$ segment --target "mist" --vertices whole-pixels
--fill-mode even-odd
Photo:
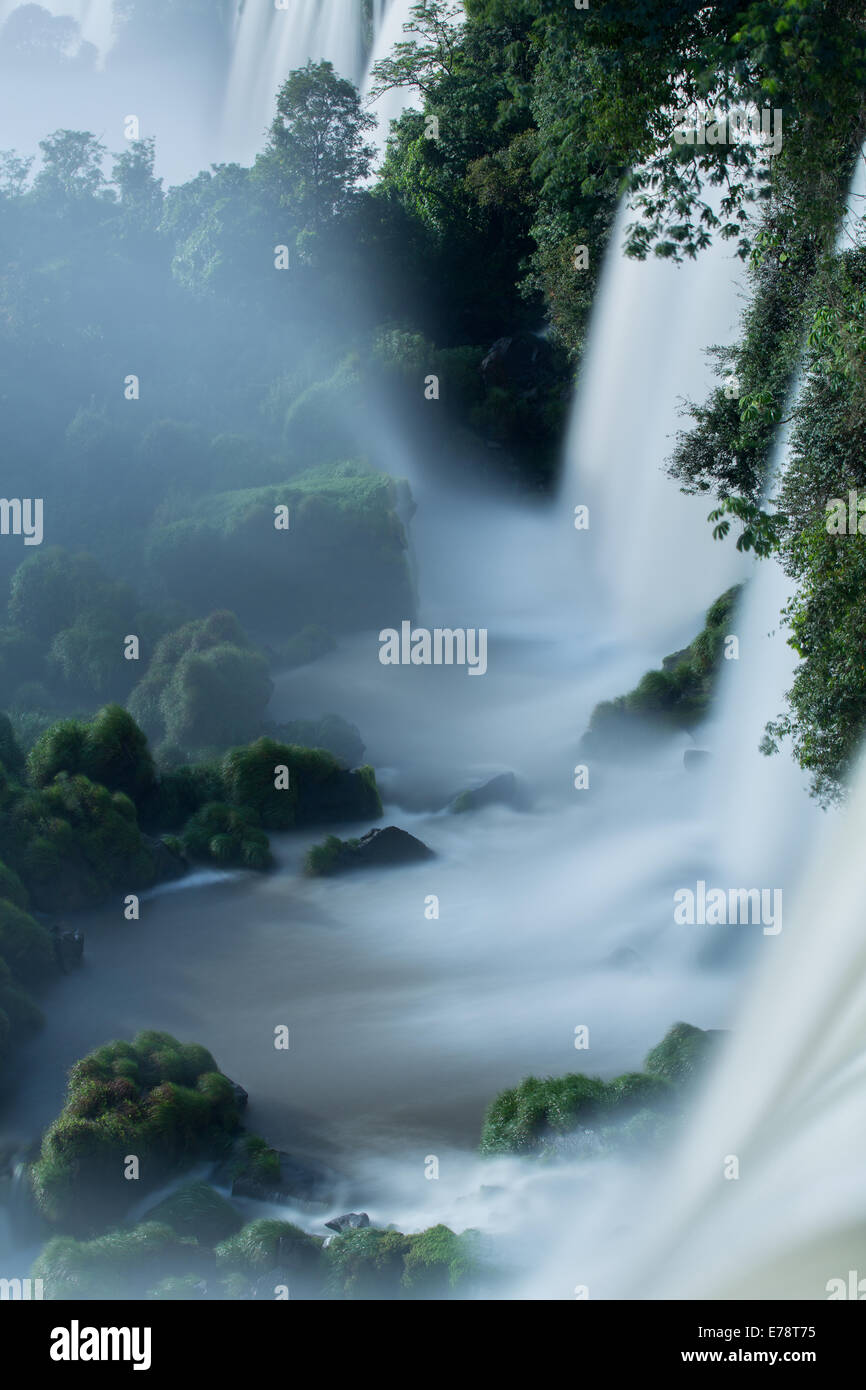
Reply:
[[[859,427],[857,370],[838,366],[854,331],[862,247],[862,130],[833,128],[836,183],[822,193],[826,260],[856,309],[824,339],[794,314],[778,262],[767,263],[799,165],[750,151],[742,219],[707,163],[696,184],[640,199],[640,177],[671,158],[657,125],[684,76],[669,55],[653,54],[656,100],[640,141],[587,114],[608,99],[596,51],[632,60],[629,35],[496,0],[433,5],[440,31],[408,0],[299,0],[294,4],[58,0],[46,5],[0,4],[0,389],[4,426],[0,657],[0,1278],[38,1277],[58,1300],[299,1299],[822,1299],[862,1254],[862,998],[857,851],[866,814],[860,692],[841,643],[827,655],[814,631],[856,633],[860,576],[815,561],[825,491],[852,483],[809,452],[821,419],[848,445]],[[778,902],[778,933],[754,914],[679,922],[673,909],[682,891]],[[755,340],[784,313],[785,371],[756,360]],[[392,666],[381,659],[384,633],[406,627],[417,647]],[[819,396],[824,371],[854,395],[847,414]],[[422,640],[445,630],[457,658],[432,663]],[[483,634],[484,667],[472,672],[470,635]]]

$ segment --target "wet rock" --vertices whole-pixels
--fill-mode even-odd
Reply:
[[[389,826],[384,828],[371,830],[359,839],[352,852],[353,861],[372,866],[382,866],[409,863],[432,858],[434,853],[421,841],[407,832],[395,826]]]
[[[142,836],[144,841],[152,856],[158,882],[169,882],[185,876],[189,869],[188,861],[178,851],[161,839],[152,837]]]
[[[343,841],[330,835],[323,844],[314,847],[309,851],[306,862],[307,872],[316,875],[331,875],[362,868],[377,868],[402,865],[422,861],[434,857],[432,851],[420,840],[395,826],[371,830],[359,839]]]
[[[245,1089],[237,1083],[228,1078],[235,1101],[239,1110],[243,1110],[247,1107],[249,1096]]]
[[[345,1230],[364,1229],[370,1227],[370,1220],[367,1213],[350,1213],[336,1217],[325,1223],[326,1227],[341,1235]]]
[[[79,929],[68,928],[63,924],[52,922],[49,929],[52,935],[55,958],[59,969],[66,974],[82,964],[84,951],[84,935]]]
[[[461,792],[451,804],[451,813],[460,813],[477,810],[492,804],[507,805],[519,810],[526,809],[528,802],[527,792],[513,772],[507,772],[494,777],[479,787]]]
[[[263,1178],[250,1171],[234,1178],[231,1189],[232,1196],[245,1197],[255,1200],[279,1204],[292,1203],[319,1209],[332,1203],[339,1176],[325,1165],[312,1160],[301,1160],[278,1150],[279,1177]]]

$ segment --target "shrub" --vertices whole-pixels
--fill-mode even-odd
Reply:
[[[472,1236],[469,1232],[459,1236],[441,1224],[409,1238],[409,1247],[405,1255],[402,1285],[412,1299],[443,1298],[451,1295],[465,1283],[476,1267]]]
[[[186,1185],[170,1195],[148,1212],[148,1221],[167,1225],[180,1236],[194,1239],[202,1245],[212,1247],[236,1234],[243,1224],[241,1216],[230,1203],[205,1182],[197,1182]]]
[[[207,1049],[182,1043],[165,1033],[143,1032],[130,1043],[113,1041],[82,1059],[71,1070],[65,1108],[44,1135],[40,1156],[31,1168],[33,1189],[40,1209],[49,1222],[79,1233],[122,1215],[133,1198],[161,1183],[178,1167],[184,1168],[201,1156],[221,1156],[239,1126],[239,1109],[230,1081],[220,1073]],[[123,1176],[127,1155],[138,1157],[141,1180],[133,1186]]]
[[[333,1297],[355,1300],[387,1300],[400,1298],[405,1259],[410,1247],[410,1239],[401,1233],[369,1227],[347,1231],[335,1237],[324,1251],[327,1271],[327,1288]]]
[[[481,1149],[482,1153],[540,1153],[557,1150],[559,1140],[579,1129],[605,1131],[605,1143],[610,1142],[609,1129],[620,1125],[640,1111],[663,1111],[670,1105],[670,1086],[659,1077],[628,1073],[609,1082],[581,1074],[573,1074],[556,1078],[526,1078],[516,1087],[501,1093],[487,1109],[482,1130]]]
[[[80,774],[114,792],[124,793],[137,805],[152,792],[155,784],[155,769],[145,736],[130,714],[117,704],[104,707],[89,724],[75,720],[62,721],[52,726],[37,740],[28,757],[29,777],[35,787],[47,787],[61,773]]]
[[[130,1229],[117,1229],[85,1242],[66,1236],[56,1237],[48,1242],[33,1266],[32,1277],[44,1279],[46,1299],[54,1300],[78,1300],[113,1299],[142,1297],[147,1286],[171,1263],[187,1269],[196,1262],[198,1251],[195,1241],[179,1236],[168,1224],[148,1221]]]
[[[266,830],[287,830],[300,825],[326,822],[377,819],[383,812],[373,769],[363,768],[353,772],[344,771],[334,756],[322,750],[277,743],[273,739],[262,738],[248,748],[232,750],[223,761],[223,774],[227,798],[233,805],[254,808]],[[278,766],[288,769],[288,788],[280,789],[275,786]]]
[[[7,900],[0,900],[0,956],[6,963],[15,981],[26,986],[37,985],[55,973],[56,967],[52,935],[28,914]]]
[[[644,1063],[645,1071],[674,1083],[682,1083],[700,1074],[715,1048],[718,1034],[703,1030],[684,1022],[677,1022],[670,1028],[663,1039],[648,1053]]]

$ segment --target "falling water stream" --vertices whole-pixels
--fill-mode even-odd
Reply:
[[[643,758],[590,768],[590,789],[574,790],[581,738],[595,702],[621,693],[699,630],[708,604],[752,566],[708,537],[707,503],[684,498],[663,472],[681,396],[702,397],[711,383],[703,347],[733,339],[742,302],[735,262],[718,250],[683,268],[624,259],[621,219],[608,256],[556,503],[528,508],[435,480],[404,458],[419,508],[413,526],[422,624],[489,629],[488,674],[471,680],[463,668],[382,667],[375,632],[346,638],[331,656],[279,678],[271,709],[276,720],[337,712],[360,726],[386,802],[385,819],[417,834],[437,855],[423,865],[317,882],[298,873],[311,834],[277,836],[275,873],[198,874],[146,897],[139,923],[122,922],[114,908],[86,915],[87,968],[50,991],[43,1033],[19,1051],[16,1075],[4,1098],[5,1131],[29,1142],[58,1110],[72,1061],[107,1039],[154,1027],[203,1044],[250,1094],[249,1126],[281,1150],[324,1157],[344,1178],[338,1200],[410,1230],[441,1221],[494,1233],[511,1276],[509,1296],[568,1298],[577,1283],[605,1294],[723,1296],[732,1289],[820,1290],[807,1245],[843,1222],[848,1194],[862,1206],[862,1178],[821,1146],[826,1124],[842,1139],[862,1072],[863,965],[852,864],[866,819],[866,772],[848,819],[819,817],[784,754],[772,769],[756,750],[763,724],[781,709],[791,658],[780,637],[769,638],[783,595],[777,571],[763,567],[736,622],[741,658],[726,671],[719,714],[701,737],[714,759],[702,776],[684,770],[687,735],[671,735]],[[526,1075],[632,1071],[676,1019],[711,1028],[736,1027],[735,1038],[675,1170],[628,1172],[612,1161],[538,1169],[522,1159],[480,1160],[475,1153],[485,1104]],[[348,76],[361,73],[360,24],[338,25],[336,5],[300,0],[292,18],[248,0],[234,32],[227,120],[238,158],[266,120],[280,75],[309,56],[331,56]],[[787,924],[778,938],[751,927],[676,927],[672,894],[697,880],[784,888]],[[446,804],[461,788],[512,769],[528,788],[532,805],[451,816]],[[734,1234],[719,1164],[731,1152],[755,1166],[755,1183],[740,1182]],[[794,1202],[798,1262],[778,1265],[780,1229]],[[73,6],[97,42],[108,6]],[[814,1174],[831,1167],[840,1181],[825,1203],[815,1200]],[[590,531],[573,530],[575,504],[590,505]],[[708,1273],[703,1256],[729,1240],[728,1255]],[[274,1051],[273,1028],[290,1026],[290,1051]],[[590,1027],[590,1053],[574,1051],[575,1027]],[[807,866],[801,892],[800,865],[811,844],[825,867]],[[303,1226],[320,1231],[323,1217],[289,1211]],[[425,1180],[425,1157],[439,1157],[439,1181]],[[812,944],[820,929],[829,945],[817,964]],[[439,919],[424,916],[429,894],[439,897]],[[671,1210],[663,1231],[644,1213]],[[383,18],[390,36],[401,0]]]

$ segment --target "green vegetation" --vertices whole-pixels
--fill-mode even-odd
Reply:
[[[407,487],[361,463],[337,462],[302,473],[274,486],[219,493],[195,501],[184,515],[177,507],[157,521],[148,544],[147,564],[166,595],[182,592],[192,608],[205,613],[216,607],[230,609],[248,626],[261,634],[320,626],[333,633],[381,626],[390,613],[396,622],[414,611],[414,599],[406,561],[407,541],[404,524],[413,509]],[[325,428],[311,430],[319,448],[333,421],[342,418],[346,402],[325,405]],[[276,507],[289,507],[290,531],[277,530],[274,523]]]
[[[194,621],[163,637],[156,647],[143,681],[132,691],[128,707],[150,740],[187,751],[225,747],[259,732],[273,688],[265,656],[253,648],[235,616],[229,612],[214,612],[207,618]]]
[[[724,593],[708,610],[704,629],[685,649],[664,658],[661,670],[648,671],[633,692],[601,703],[594,709],[583,744],[587,751],[607,753],[631,752],[652,729],[694,729],[708,715],[718,679],[726,638],[730,631],[740,593],[739,586]]]
[[[643,1073],[628,1073],[608,1081],[578,1073],[543,1079],[530,1076],[495,1098],[485,1114],[481,1140],[482,1154],[514,1153],[550,1157],[560,1154],[596,1156],[600,1153],[637,1151],[666,1140],[679,1112],[684,1084],[700,1072],[711,1052],[714,1035],[678,1022],[646,1057]]]
[[[25,885],[33,905],[43,911],[73,910],[96,905],[111,896],[147,889],[158,880],[157,848],[141,834],[134,803],[123,792],[111,792],[80,774],[58,773],[51,785],[40,790],[8,784],[0,811],[0,834],[7,863]]]
[[[251,1223],[216,1248],[217,1268],[224,1273],[240,1273],[248,1276],[275,1270],[287,1276],[286,1280],[275,1279],[275,1283],[290,1282],[299,1277],[308,1279],[316,1274],[323,1240],[307,1234],[291,1223],[269,1219],[260,1219]]]
[[[212,802],[202,807],[187,822],[180,840],[184,853],[194,860],[209,861],[224,867],[244,867],[260,870],[270,867],[273,862],[267,836],[259,827],[256,812]]]
[[[465,1296],[469,1282],[480,1271],[475,1235],[470,1230],[458,1236],[447,1227],[440,1225],[416,1235],[405,1235],[396,1230],[371,1228],[345,1231],[331,1241],[325,1252],[328,1291],[331,1297],[360,1300],[447,1298],[454,1295]]]
[[[33,1266],[32,1277],[43,1279],[47,1299],[275,1299],[280,1289],[288,1289],[290,1297],[320,1300],[411,1299],[445,1299],[465,1294],[481,1270],[477,1238],[471,1230],[459,1236],[441,1224],[415,1235],[373,1228],[348,1231],[332,1239],[328,1245],[289,1222],[259,1218],[220,1240],[217,1224],[231,1221],[237,1228],[241,1219],[226,1202],[218,1212],[212,1191],[198,1184],[168,1199],[142,1223],[132,1228],[118,1228],[85,1241],[62,1235],[49,1241]],[[195,1210],[194,1220],[185,1219],[191,1203]],[[165,1206],[171,1218],[158,1215]]]
[[[109,1298],[143,1298],[150,1284],[155,1284],[164,1270],[173,1266],[180,1276],[201,1259],[196,1241],[179,1235],[168,1223],[147,1222],[130,1229],[116,1229],[85,1242],[68,1236],[56,1237],[48,1242],[33,1266],[33,1277],[44,1279],[46,1298],[58,1300],[97,1300]]]
[[[312,877],[330,876],[338,871],[344,859],[345,854],[356,848],[359,842],[357,838],[344,841],[333,835],[329,835],[322,843],[311,847],[305,858],[305,872]]]
[[[365,749],[363,740],[357,727],[334,713],[315,720],[296,720],[275,726],[274,735],[282,744],[297,745],[312,749],[321,749],[333,755],[347,768],[357,768],[362,762]]]
[[[701,1076],[718,1045],[718,1034],[697,1028],[687,1023],[678,1022],[670,1028],[662,1041],[648,1053],[644,1063],[645,1071],[678,1085]]]
[[[202,1046],[182,1044],[166,1033],[143,1032],[131,1042],[113,1041],[82,1059],[71,1070],[64,1109],[44,1135],[41,1151],[31,1170],[33,1190],[42,1215],[52,1225],[77,1233],[86,1233],[120,1217],[133,1201],[200,1157],[220,1157],[239,1125],[239,1109],[230,1081],[220,1073],[212,1056]],[[140,1164],[138,1180],[132,1185],[124,1174],[131,1155]]]
[[[222,767],[227,798],[233,805],[250,808],[257,813],[264,828],[270,830],[287,830],[297,826],[319,824],[337,820],[371,820],[382,815],[382,807],[372,767],[364,767],[352,772],[346,771],[333,755],[322,750],[281,744],[264,737],[248,748],[235,750],[227,755]],[[275,786],[278,767],[287,769],[288,787]]]
[[[195,1182],[182,1187],[162,1201],[147,1213],[148,1222],[167,1225],[181,1237],[193,1239],[203,1245],[212,1246],[235,1235],[242,1226],[242,1219],[236,1209],[207,1183]]]

